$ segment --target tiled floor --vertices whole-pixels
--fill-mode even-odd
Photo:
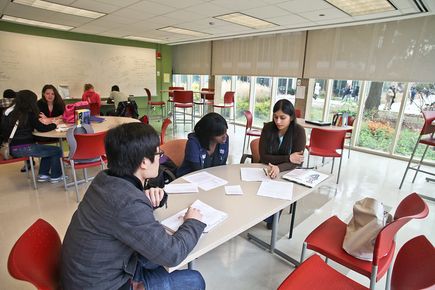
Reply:
[[[408,177],[401,191],[397,188],[405,167],[405,162],[352,151],[350,160],[344,157],[340,184],[336,186],[334,177],[325,182],[312,194],[299,202],[297,210],[297,226],[291,241],[286,236],[288,229],[288,211],[284,211],[280,224],[278,248],[288,254],[299,259],[302,242],[306,235],[322,221],[334,213],[343,219],[350,219],[353,202],[367,196],[375,197],[394,210],[401,199],[411,192],[417,192],[435,196],[435,185],[425,181],[423,174],[419,175],[412,185]],[[22,164],[14,164],[0,167],[0,289],[34,289],[30,284],[12,279],[7,272],[7,257],[12,246],[22,232],[39,217],[46,219],[56,228],[63,238],[72,214],[77,206],[73,187],[65,192],[62,184],[39,184],[38,190],[34,191],[23,173],[18,172]],[[293,269],[289,264],[252,244],[245,239],[245,235],[241,235],[195,261],[195,266],[205,277],[208,289],[275,289],[280,283]],[[431,212],[425,220],[413,220],[401,230],[397,237],[398,247],[413,236],[424,234],[434,243],[435,203],[427,201]],[[231,145],[229,163],[238,163],[241,156],[241,147],[243,143],[243,128],[238,126],[235,134],[231,125],[229,132]],[[267,238],[270,232],[266,230],[264,224],[260,224],[249,231],[255,231],[257,235]],[[368,285],[368,279],[339,267],[338,268],[363,284]],[[184,137],[187,133],[179,125],[176,137]],[[319,170],[326,173],[330,170],[329,164]],[[87,185],[80,185],[81,195],[85,192]],[[383,289],[384,278],[376,289]],[[172,138],[170,128],[167,138]],[[155,123],[157,129],[161,123]],[[187,125],[186,130],[191,128]]]

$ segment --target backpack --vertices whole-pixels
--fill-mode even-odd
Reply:
[[[159,172],[157,177],[148,180],[148,184],[152,187],[158,187],[162,188],[167,184],[171,182],[176,179],[176,172],[178,168],[175,164],[168,156],[164,155],[160,158]]]
[[[85,108],[89,109],[89,103],[86,101],[80,101],[72,104],[68,104],[65,106],[65,110],[62,116],[64,122],[67,123],[74,123],[75,111],[77,109],[85,109]]]
[[[138,107],[135,101],[133,100],[129,101],[127,101],[119,102],[116,111],[116,115],[119,116],[125,117],[129,117],[137,119],[139,115],[138,112]]]

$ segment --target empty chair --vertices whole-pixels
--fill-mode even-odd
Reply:
[[[295,114],[296,118],[302,118],[302,111],[299,109],[295,109]]]
[[[152,101],[152,96],[150,91],[148,88],[144,88],[144,89],[146,92],[148,100],[147,102],[148,108],[148,115],[151,119],[152,114],[151,114],[153,109],[156,107],[160,107],[161,111],[161,117],[163,120],[163,112],[166,105],[167,104],[163,101],[162,100],[158,101]]]
[[[161,143],[160,143],[161,145],[164,144],[165,134],[166,136],[166,131],[169,125],[172,123],[170,119],[169,118],[165,118],[162,123],[162,125],[160,137]]]
[[[229,113],[229,120],[230,122],[233,121],[234,127],[234,133],[235,131],[235,97],[234,99],[235,92],[229,91],[227,91],[224,95],[224,103],[217,104],[215,103],[213,104],[213,108],[219,108],[222,110],[220,111],[227,109],[229,110],[228,115]],[[231,119],[231,108],[233,112]]]
[[[252,113],[249,111],[247,110],[243,112],[246,118],[245,133],[243,145],[242,154],[243,154],[245,150],[246,139],[248,136],[248,143],[249,145],[251,135],[252,136],[256,137],[260,137],[261,135],[261,130],[252,129],[253,119]]]
[[[33,157],[24,157],[7,159],[3,159],[3,157],[4,156],[0,155],[0,165],[4,165],[14,163],[20,163],[24,161],[24,167],[28,177],[28,169],[27,164],[30,164],[30,166],[32,177],[33,185],[34,189],[37,189],[37,186],[35,177],[34,164]]]
[[[176,139],[167,142],[160,146],[160,148],[165,154],[167,156],[172,160],[177,167],[180,167],[184,159],[185,150],[187,139]]]
[[[301,263],[304,259],[305,249],[310,249],[336,262],[369,278],[370,280],[370,289],[374,289],[376,282],[380,280],[387,272],[389,272],[395,249],[395,243],[394,238],[397,232],[407,223],[412,219],[422,219],[428,215],[428,206],[417,193],[412,193],[401,201],[396,210],[393,221],[385,226],[377,235],[374,247],[373,257],[373,261],[367,261],[356,258],[348,254],[342,247],[346,231],[347,224],[340,220],[337,216],[333,216],[322,223],[308,235],[304,242],[301,257]],[[387,286],[389,282],[389,275],[387,275]]]
[[[430,175],[435,175],[435,172],[431,172],[424,170],[420,169],[421,165],[423,161],[427,151],[430,146],[435,146],[435,140],[434,136],[435,130],[435,111],[423,111],[423,116],[425,122],[418,138],[415,146],[408,163],[400,184],[399,189],[401,189],[405,178],[407,174],[408,170],[414,170],[416,171],[412,181],[413,184],[419,171]],[[416,167],[411,166],[416,150],[420,143],[426,146],[421,159],[417,163]]]
[[[101,166],[101,169],[104,169],[104,164],[107,163],[107,159],[105,155],[105,151],[104,140],[107,132],[102,132],[90,134],[75,134],[74,136],[77,143],[76,150],[70,158],[66,157],[62,157],[62,172],[65,177],[65,172],[64,163],[70,164],[73,175],[74,182],[72,183],[75,186],[77,202],[81,201],[80,200],[78,189],[78,184],[80,183],[87,182],[94,178],[88,178],[86,169],[92,167]],[[84,180],[77,180],[76,169],[83,169]],[[65,190],[70,184],[66,184],[66,180],[64,177],[64,182]]]
[[[173,122],[174,130],[175,132],[177,117],[177,108],[179,108],[183,109],[183,125],[187,124],[186,123],[186,109],[191,109],[191,125],[193,130],[194,121],[193,102],[193,91],[174,91],[173,106]]]
[[[391,282],[391,290],[429,289],[435,285],[435,276],[433,272],[435,268],[435,251],[433,246],[427,238],[421,235],[414,238],[405,243],[400,250],[395,261]],[[344,289],[355,290],[366,290],[368,289],[332,268],[326,263],[316,254],[306,260],[285,279],[277,290],[315,290],[319,289],[328,290]]]
[[[337,130],[323,129],[313,128],[311,132],[310,139],[310,143],[306,147],[309,153],[307,161],[307,167],[309,167],[310,157],[311,155],[325,157],[332,157],[333,161],[331,169],[331,175],[334,167],[335,158],[340,158],[339,167],[337,177],[337,183],[338,185],[340,175],[342,159],[344,143],[344,139],[346,134],[346,130]]]
[[[179,90],[184,90],[184,87],[182,87],[172,86],[168,88],[169,92],[168,92],[167,109],[167,115],[169,114],[169,110],[171,110],[174,108],[172,107],[173,101],[174,91]]]
[[[260,138],[255,138],[257,139],[253,139],[250,144],[251,154],[243,154],[240,162],[241,164],[245,163],[246,159],[249,158],[251,159],[251,163],[259,163],[260,161],[260,157],[259,146]]]
[[[60,268],[61,241],[57,232],[49,223],[42,219],[39,219],[27,229],[16,242],[11,250],[8,260],[8,270],[11,276],[16,279],[29,282],[35,286],[38,290],[59,290],[60,282],[59,272]]]
[[[207,105],[213,104],[214,96],[214,89],[204,88],[202,88],[201,91],[199,100],[195,100],[194,103],[195,107],[199,105],[199,109],[200,117],[204,116],[206,111],[205,109]]]

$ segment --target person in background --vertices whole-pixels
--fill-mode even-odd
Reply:
[[[6,89],[3,93],[3,97],[4,98],[0,99],[0,110],[2,110],[2,111],[7,108],[8,108],[14,104],[14,101],[16,96],[16,92],[11,89]]]
[[[182,176],[191,172],[202,169],[226,164],[228,156],[229,146],[229,139],[227,133],[228,126],[226,121],[222,116],[215,112],[211,112],[202,117],[198,123],[194,126],[194,132],[188,135],[188,140],[186,144],[184,160],[182,164],[177,171],[177,176]]]
[[[148,179],[156,177],[158,173],[160,156],[164,153],[159,149],[160,139],[155,130],[149,125],[138,123],[127,123],[119,126],[108,131],[105,142],[109,170],[102,171],[94,178],[72,218],[63,241],[61,257],[61,276],[62,288],[66,290],[87,289],[106,289],[111,290],[126,289],[166,290],[173,289],[205,289],[205,281],[199,272],[192,270],[179,270],[168,273],[163,266],[173,267],[183,261],[196,245],[206,225],[200,221],[202,216],[199,210],[190,207],[182,218],[184,222],[174,234],[168,234],[162,224],[155,219],[153,210],[165,204],[167,196],[161,188],[149,188]]]
[[[39,111],[37,105],[37,97],[35,93],[29,90],[22,90],[17,93],[14,106],[7,109],[2,124],[2,128],[3,136],[9,136],[18,119],[18,128],[10,144],[10,152],[13,157],[25,157],[29,156],[41,158],[39,169],[38,182],[50,181],[52,183],[62,181],[62,174],[60,160],[62,153],[60,147],[39,144],[35,144],[33,133],[34,129],[41,132],[47,132],[55,129],[60,120],[52,120],[52,124],[44,124],[39,121]]]
[[[127,95],[121,92],[120,91],[119,87],[117,85],[113,85],[115,86],[112,86],[110,95],[107,101],[107,103],[114,103],[115,107],[115,111],[118,106],[119,102],[128,101],[129,99]]]
[[[306,142],[305,129],[296,122],[295,110],[292,104],[289,100],[283,99],[276,102],[273,108],[273,121],[265,124],[262,130],[259,144],[260,162],[268,165],[267,172],[271,179],[277,178],[280,172],[294,169],[302,164],[304,160],[304,150]],[[272,228],[273,217],[271,216],[265,220],[268,229]]]
[[[37,104],[40,112],[39,117],[41,122],[45,124],[50,124],[54,120],[61,119],[65,109],[65,104],[62,98],[56,88],[50,84],[46,84],[42,89],[42,98],[38,100]]]
[[[100,111],[101,104],[101,100],[100,95],[96,92],[95,91],[94,86],[91,84],[85,84],[84,87],[84,92],[82,96],[82,101],[86,101],[90,104],[91,115],[99,115]]]

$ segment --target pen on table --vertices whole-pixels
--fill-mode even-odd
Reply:
[[[267,168],[263,168],[263,170],[267,177],[268,176],[269,178],[269,174]]]

